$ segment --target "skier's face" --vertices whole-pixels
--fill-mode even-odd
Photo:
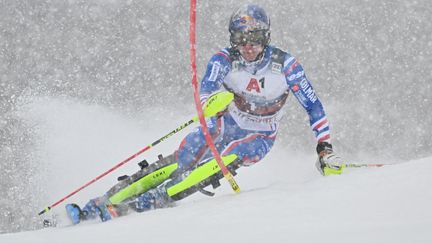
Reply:
[[[258,56],[262,53],[264,48],[263,45],[259,44],[254,44],[246,43],[248,44],[240,45],[239,44],[238,49],[243,58],[247,61],[250,62],[257,60]]]

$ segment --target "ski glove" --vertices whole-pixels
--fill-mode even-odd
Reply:
[[[316,150],[318,154],[318,158],[316,164],[316,166],[319,172],[324,176],[330,175],[333,174],[341,174],[346,166],[343,162],[342,164],[342,159],[333,152],[333,149],[331,144],[327,142],[320,142],[317,146]]]

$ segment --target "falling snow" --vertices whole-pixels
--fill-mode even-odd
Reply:
[[[21,231],[40,228],[35,213],[53,199],[48,186],[57,183],[77,186],[82,180],[55,175],[53,156],[58,160],[71,154],[52,155],[52,144],[56,137],[64,138],[56,149],[74,151],[74,159],[79,160],[87,152],[78,149],[79,142],[68,142],[68,128],[53,122],[81,122],[80,116],[92,116],[92,111],[107,118],[106,123],[111,118],[107,113],[120,114],[125,117],[124,123],[116,122],[110,125],[128,124],[127,117],[134,121],[141,120],[143,127],[162,123],[168,131],[178,125],[179,117],[185,118],[194,113],[189,60],[189,1],[83,0],[54,1],[48,0],[1,0],[0,5],[0,127],[0,188],[3,195],[0,199],[0,233]],[[255,1],[267,9],[272,25],[272,43],[291,53],[299,59],[325,107],[332,130],[332,141],[337,153],[351,159],[366,160],[372,158],[389,162],[401,162],[432,156],[431,124],[432,62],[432,3],[427,0],[344,1],[340,0],[271,1]],[[227,26],[232,9],[247,1],[222,0],[218,1],[198,1],[197,38],[198,72],[201,76],[211,55],[229,44]],[[304,113],[294,99],[290,97],[278,142],[279,149],[292,153],[314,154],[314,140]],[[159,135],[143,129],[142,134],[123,144],[137,148]],[[113,155],[112,164],[134,150],[126,146]],[[78,104],[90,108],[58,112],[58,103],[72,107]],[[91,145],[93,150],[108,154],[102,150],[108,143],[121,144],[117,139],[111,138],[100,147],[96,144]],[[102,136],[105,132],[83,135],[80,139],[93,141],[91,136]],[[90,178],[110,165],[105,164],[103,168],[91,170],[86,178]],[[53,188],[57,196],[67,193],[62,188]],[[77,139],[81,130],[77,129],[69,138]],[[89,130],[104,125],[92,123],[87,125]],[[43,107],[53,107],[52,112],[40,112]],[[68,158],[64,158],[72,168],[75,164]],[[125,141],[129,137],[114,133]]]

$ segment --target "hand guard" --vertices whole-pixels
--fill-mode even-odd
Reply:
[[[234,94],[228,91],[218,91],[214,93],[213,93],[207,98],[203,100],[201,100],[201,104],[203,107],[204,113],[206,117],[210,117],[215,116],[219,117],[223,115],[227,110],[229,105],[233,100],[234,98]]]
[[[330,143],[326,142],[322,142],[317,145],[317,149],[318,157],[316,164],[316,166],[319,172],[324,176],[330,175],[333,174],[341,174],[346,166],[342,161],[342,159],[333,152],[332,146]]]

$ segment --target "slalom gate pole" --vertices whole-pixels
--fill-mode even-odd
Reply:
[[[217,150],[211,137],[204,117],[199,95],[197,78],[196,63],[196,0],[191,0],[190,3],[190,54],[192,77],[192,82],[194,97],[195,102],[199,120],[207,143],[224,176],[228,181],[235,192],[239,194],[240,189],[230,172],[224,164],[218,151]]]
[[[98,176],[80,187],[58,201],[51,205],[40,211],[38,215],[41,215],[49,211],[54,207],[77,193],[88,186],[92,184],[100,179],[136,157],[172,136],[190,125],[198,120],[197,115],[190,120],[181,125],[166,135],[150,144],[116,165]],[[208,102],[206,102],[204,109],[204,116],[209,117],[216,115],[219,112],[225,109],[231,102],[233,98],[233,94],[228,92],[221,92],[216,94],[209,98]]]

